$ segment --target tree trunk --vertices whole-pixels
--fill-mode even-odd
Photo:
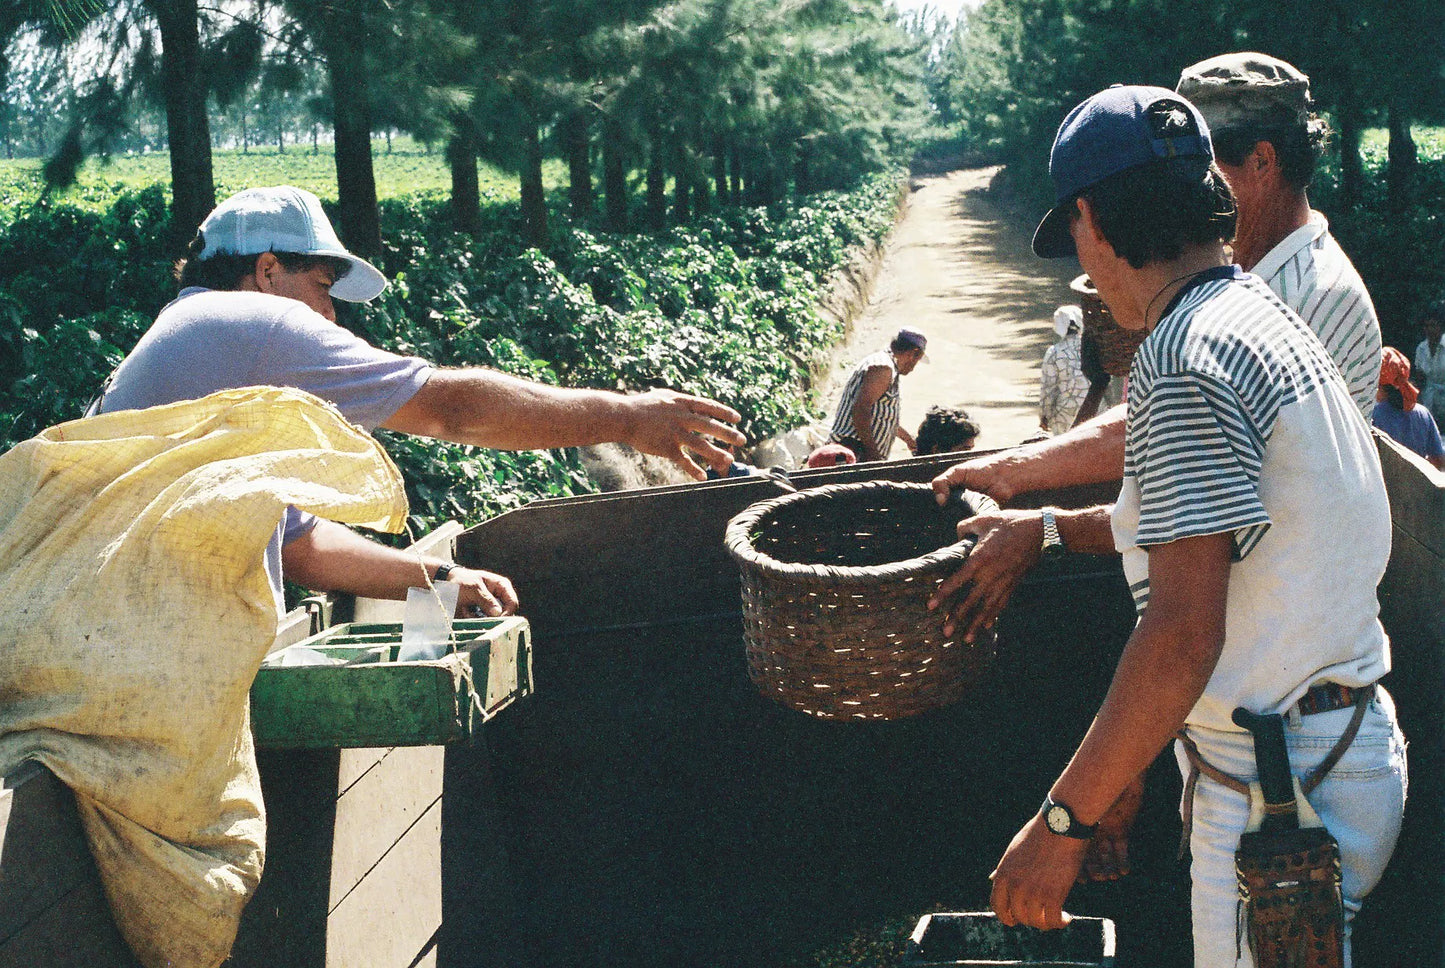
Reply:
[[[1398,102],[1392,99],[1388,110],[1389,143],[1388,148],[1387,199],[1389,211],[1399,214],[1407,210],[1413,198],[1413,191],[1418,161],[1416,145],[1412,137],[1409,114]]]
[[[810,150],[807,144],[794,146],[794,176],[795,190],[798,195],[810,194],[813,190],[811,178],[810,157]]]
[[[690,217],[690,190],[691,180],[685,147],[679,138],[674,148],[674,184],[673,217],[676,224],[686,224]]]
[[[382,248],[371,142],[372,126],[364,59],[367,27],[362,19],[347,12],[337,12],[327,18],[330,22],[324,49],[327,70],[332,90],[335,164],[339,199],[339,235],[346,246],[362,257],[373,260],[380,257]]]
[[[1361,202],[1365,181],[1365,175],[1360,146],[1364,124],[1361,110],[1352,92],[1347,92],[1340,102],[1338,108],[1338,117],[1340,129],[1341,201],[1345,207],[1353,207]]]
[[[730,201],[734,206],[742,204],[743,196],[742,169],[742,152],[738,144],[734,143],[730,147],[730,158],[729,162],[730,174],[730,186],[729,195]]]
[[[727,168],[727,148],[724,139],[720,135],[714,138],[713,149],[713,177],[714,189],[719,205],[726,204],[729,197],[729,192]]]
[[[569,179],[569,208],[574,218],[587,219],[592,215],[593,209],[588,109],[584,106],[573,110],[564,118],[561,128],[561,136],[568,163]]]
[[[545,250],[548,240],[547,215],[542,177],[542,151],[540,133],[536,124],[530,117],[524,122],[524,155],[520,181],[524,244]]]
[[[654,231],[659,231],[666,227],[665,173],[662,158],[661,133],[655,129],[652,134],[646,184],[646,204],[648,227]]]
[[[148,5],[157,20],[162,44],[162,67],[173,196],[171,233],[177,246],[187,245],[202,221],[215,205],[215,196],[205,74],[202,70],[197,7],[197,0],[148,0]]]
[[[694,213],[698,215],[705,215],[712,211],[712,202],[709,181],[705,176],[696,176],[691,181],[692,205]]]
[[[624,159],[625,153],[621,131],[614,121],[608,119],[604,124],[603,156],[606,221],[609,231],[621,233],[628,231],[628,200]]]
[[[451,175],[451,204],[454,223],[459,230],[474,234],[480,229],[480,191],[478,169],[478,153],[476,129],[473,119],[464,112],[458,112],[452,116],[453,134],[447,145],[446,155]]]

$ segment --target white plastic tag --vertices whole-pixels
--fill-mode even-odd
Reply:
[[[409,588],[403,619],[401,642],[398,661],[436,660],[446,654],[451,634],[460,586],[451,582],[438,582],[429,588]]]

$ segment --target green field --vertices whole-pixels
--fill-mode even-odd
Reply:
[[[252,147],[247,153],[232,149],[213,151],[213,165],[218,200],[244,188],[287,183],[309,190],[326,199],[336,199],[337,191],[332,146],[323,143],[315,154],[309,146],[289,146],[281,153],[273,146]],[[118,155],[108,160],[93,159],[84,165],[77,186],[56,196],[87,208],[108,208],[117,192],[170,182],[170,153],[159,152],[145,155]],[[449,194],[451,177],[441,150],[428,150],[407,138],[396,138],[390,152],[382,139],[374,142],[374,166],[379,198],[419,194]],[[39,197],[43,189],[40,159],[0,160],[0,209],[26,204]],[[484,163],[479,170],[483,202],[515,200],[519,193],[517,175]],[[558,160],[544,163],[544,182],[551,188],[565,183],[565,165]]]

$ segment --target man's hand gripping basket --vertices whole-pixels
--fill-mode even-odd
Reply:
[[[903,718],[959,700],[981,677],[994,657],[992,636],[980,636],[973,644],[942,634],[946,610],[929,611],[925,605],[938,584],[960,567],[972,548],[972,539],[957,541],[956,523],[964,517],[998,508],[987,496],[970,492],[940,509],[929,485],[877,481],[822,486],[755,503],[731,520],[726,531],[726,547],[740,566],[749,675],[760,691],[788,706],[821,718],[870,720]]]

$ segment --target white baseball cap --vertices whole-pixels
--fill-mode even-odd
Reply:
[[[333,298],[351,302],[367,302],[384,291],[388,283],[386,277],[373,265],[346,250],[339,240],[317,197],[308,191],[290,186],[246,189],[230,197],[215,208],[199,227],[205,245],[197,259],[220,255],[258,255],[268,251],[331,257],[347,262],[350,267],[330,288]]]

